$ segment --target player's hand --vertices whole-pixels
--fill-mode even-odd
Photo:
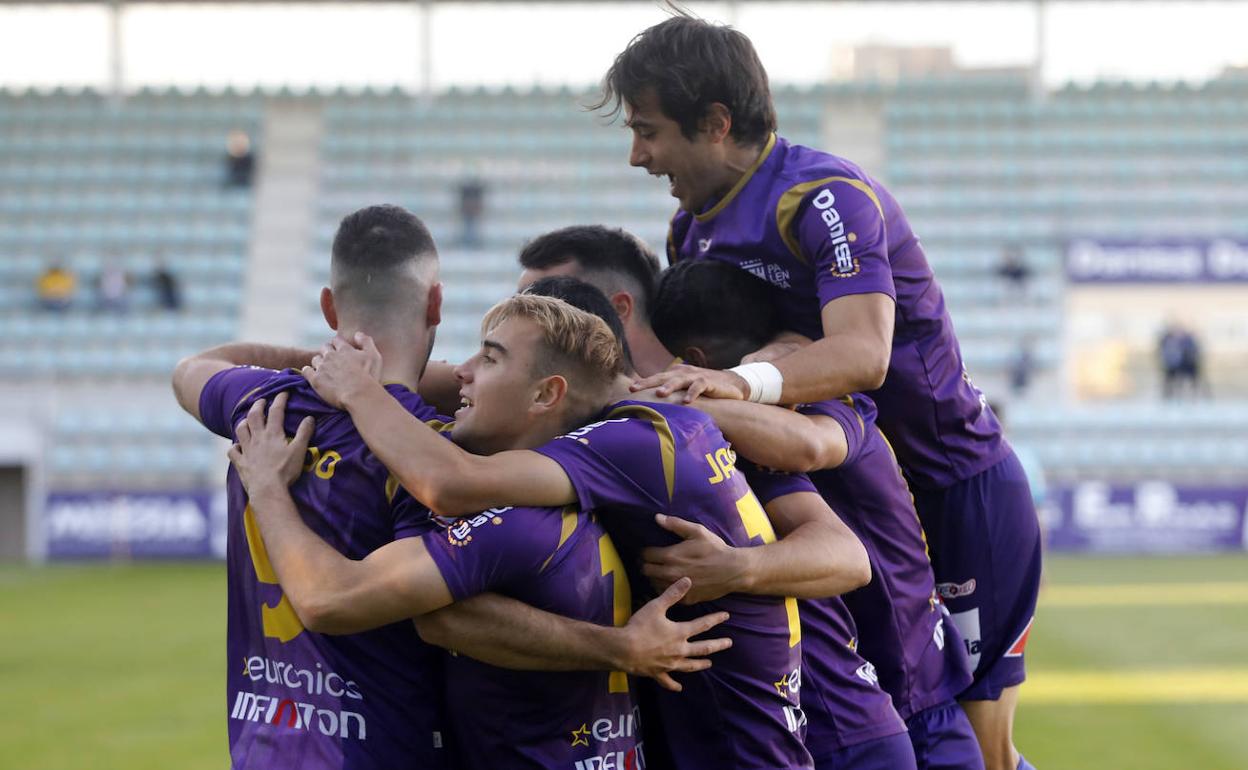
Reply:
[[[289,486],[301,473],[305,456],[314,425],[313,417],[305,417],[300,423],[294,437],[289,440],[284,431],[284,411],[289,394],[281,393],[275,398],[266,419],[264,398],[257,400],[236,428],[237,443],[228,451],[228,456],[238,473],[245,489],[251,494],[267,485]]]
[[[729,399],[748,400],[750,388],[744,378],[732,372],[708,369],[683,364],[675,366],[651,376],[636,381],[630,386],[633,392],[655,388],[657,397],[666,397],[679,391],[685,392],[680,403],[688,404],[700,396]]]
[[[812,340],[796,332],[784,331],[767,345],[754,352],[742,357],[741,364],[746,364],[758,362],[773,362],[786,357],[812,344]]]
[[[660,590],[672,585],[684,576],[692,579],[692,587],[683,598],[682,603],[691,604],[713,600],[740,590],[743,583],[743,566],[737,557],[737,549],[725,543],[719,536],[700,524],[677,517],[657,514],[656,521],[661,527],[681,537],[682,542],[672,546],[644,548],[642,552],[642,573]]]
[[[696,672],[708,668],[713,664],[705,657],[731,647],[731,638],[721,638],[690,641],[691,637],[704,633],[728,619],[729,615],[725,612],[712,613],[686,622],[671,621],[666,612],[682,598],[692,585],[688,579],[681,579],[672,584],[667,590],[634,613],[624,629],[629,638],[628,649],[623,668],[627,673],[654,678],[665,689],[679,692],[683,687],[670,676],[674,672]]]
[[[338,336],[330,340],[312,360],[311,366],[303,367],[302,372],[319,396],[332,406],[343,409],[354,394],[380,380],[382,364],[382,358],[371,337],[359,331],[351,342]]]

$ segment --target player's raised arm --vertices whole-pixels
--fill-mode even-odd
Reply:
[[[208,381],[219,372],[238,366],[253,366],[272,369],[299,368],[308,364],[316,352],[312,350],[239,342],[214,347],[182,359],[175,367],[172,377],[172,386],[179,405],[192,416],[202,421],[200,410],[200,398]]]
[[[800,484],[766,502],[765,512],[781,539],[758,546],[740,548],[729,546],[709,529],[678,517],[658,515],[657,523],[684,539],[680,544],[663,548],[648,548],[643,551],[643,573],[658,586],[666,586],[683,575],[692,578],[694,587],[684,601],[688,603],[708,601],[733,592],[802,598],[821,598],[844,593],[869,583],[871,574],[866,551],[858,539],[814,491],[806,491],[809,482],[799,478]]]
[[[424,640],[499,667],[521,670],[573,671],[578,670],[608,670],[655,678],[663,687],[679,691],[681,687],[667,674],[702,670],[713,665],[706,657],[731,646],[730,638],[690,640],[728,619],[727,612],[712,613],[687,622],[670,621],[665,612],[686,594],[692,582],[682,578],[636,612],[624,627],[603,626],[550,613],[502,595],[487,593],[454,604],[416,619],[417,630]]]
[[[344,557],[304,524],[287,487],[298,476],[312,430],[312,419],[306,417],[289,443],[282,428],[286,393],[275,399],[266,421],[263,399],[256,402],[236,430],[238,443],[228,453],[245,486],[267,553],[284,591],[304,626],[316,632],[342,634],[359,632],[423,614],[451,603],[451,593],[420,538],[407,538],[385,545],[360,562]]]
[[[506,451],[487,456],[472,454],[446,440],[413,416],[388,394],[376,378],[381,357],[369,336],[357,335],[358,348],[336,337],[303,373],[323,400],[347,410],[363,439],[413,497],[444,515],[457,515],[505,505],[559,506],[577,501],[572,485],[558,464],[532,451]]]

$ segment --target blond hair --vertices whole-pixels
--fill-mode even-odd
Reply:
[[[510,319],[519,318],[533,322],[541,332],[544,350],[535,357],[536,375],[543,376],[556,373],[586,381],[578,384],[593,386],[609,385],[623,370],[623,346],[606,322],[597,316],[579,309],[560,299],[544,296],[520,294],[501,301],[488,311],[482,321],[482,336]],[[577,371],[567,373],[569,367]]]

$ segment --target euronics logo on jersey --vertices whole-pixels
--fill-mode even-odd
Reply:
[[[295,698],[305,694],[309,696],[328,696],[361,700],[365,698],[354,682],[332,671],[325,671],[318,662],[315,670],[298,668],[288,663],[256,656],[244,659],[243,675],[253,682],[263,681],[295,692],[291,694],[266,695],[241,690],[236,693],[229,718],[244,721],[257,722],[339,738],[368,739],[364,715],[354,711],[325,708]]]
[[[571,732],[571,747],[590,746],[620,739],[631,739],[636,735],[640,723],[639,710],[635,707],[631,712],[621,713],[612,718],[600,718],[582,724]],[[612,751],[599,755],[576,761],[573,770],[643,770],[645,766],[643,743],[639,741],[635,746],[623,751]]]
[[[830,188],[823,188],[812,202],[813,206],[821,212],[821,218],[828,229],[828,233],[833,245],[833,251],[836,261],[831,271],[834,276],[845,278],[857,275],[861,268],[859,260],[851,255],[849,244],[856,240],[855,233],[845,233],[845,225],[838,210],[834,207],[835,197]]]

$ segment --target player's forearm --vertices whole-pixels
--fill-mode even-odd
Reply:
[[[249,490],[249,504],[259,528],[264,548],[282,589],[305,628],[322,633],[350,633],[382,625],[360,614],[367,609],[353,598],[352,591],[361,584],[352,573],[359,564],[339,553],[304,524],[287,488],[275,479]]]
[[[578,670],[625,670],[624,637],[621,629],[601,626],[560,616],[496,594],[483,594],[415,619],[417,630],[425,641],[498,667],[517,670],[571,671]]]
[[[870,391],[881,386],[888,369],[891,341],[881,341],[871,336],[841,333],[834,333],[814,342],[810,345],[774,362],[784,379],[781,404],[798,404],[839,398],[851,393]]]
[[[456,490],[469,490],[472,486],[471,455],[440,436],[405,409],[400,403],[388,394],[380,383],[369,381],[344,397],[343,402],[361,436],[371,450],[396,477],[413,497],[438,512],[447,514],[463,512]],[[489,506],[480,506],[469,510],[476,511]]]
[[[309,364],[317,351],[309,349],[242,342],[234,342],[221,345],[202,352],[196,357],[223,361],[240,366],[248,365],[279,370],[290,368],[300,368]]]
[[[759,595],[792,596],[798,598],[821,598],[839,595],[865,585],[870,579],[870,568],[865,549],[852,532],[821,521],[811,521],[802,524],[778,541],[760,546],[736,549],[743,564],[740,591]]]
[[[817,429],[809,417],[786,408],[731,399],[698,398],[692,405],[712,418],[736,451],[759,466],[789,472],[806,472],[838,466],[844,460],[846,449],[843,432]],[[835,441],[839,432],[840,442]]]

